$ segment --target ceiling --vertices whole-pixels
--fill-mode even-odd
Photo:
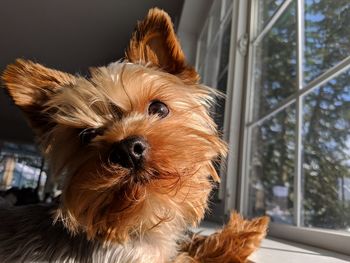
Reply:
[[[49,1],[45,0],[28,1],[18,0],[1,0],[0,5],[0,72],[2,72],[6,65],[12,62],[17,58],[23,58],[30,59],[50,67],[73,73],[86,74],[88,67],[104,65],[123,57],[124,51],[137,20],[142,19],[150,8],[155,7],[161,8],[168,12],[176,26],[179,22],[184,0],[142,0],[98,0],[53,0]],[[26,123],[20,111],[16,108],[2,89],[0,93],[0,140],[6,140],[22,142],[33,142],[33,135]]]

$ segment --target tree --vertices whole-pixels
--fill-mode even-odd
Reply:
[[[303,101],[302,171],[303,185],[303,225],[310,226],[337,229],[342,229],[350,227],[350,199],[345,191],[350,191],[350,170],[350,70],[339,75],[334,79],[304,96]],[[253,133],[253,165],[255,165],[252,178],[253,184],[259,181],[264,185],[266,210],[279,205],[274,199],[273,186],[280,185],[288,187],[288,205],[285,209],[284,216],[293,213],[293,203],[294,195],[293,191],[295,147],[295,103],[258,126]],[[350,19],[350,3],[346,0],[333,1],[325,0],[305,0],[305,21],[304,78],[306,83],[315,78],[350,55],[350,28],[347,23]],[[260,56],[261,60],[257,65],[259,78],[256,84],[256,94],[254,106],[259,105],[255,113],[257,115],[265,113],[287,97],[296,92],[296,80],[295,76],[296,66],[296,27],[295,16],[296,6],[292,3],[286,12],[263,40]],[[253,206],[251,212],[255,214]]]

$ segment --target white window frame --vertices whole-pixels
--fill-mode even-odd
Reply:
[[[297,0],[297,40],[298,44],[297,57],[297,77],[298,91],[282,102],[274,109],[267,113],[257,121],[252,122],[252,101],[254,89],[253,75],[255,55],[255,48],[264,35],[269,31],[293,0],[285,0],[261,32],[257,32],[257,9],[259,0],[236,0],[237,14],[236,32],[232,36],[231,42],[233,46],[247,27],[250,38],[247,58],[239,57],[239,51],[235,52],[236,56],[232,62],[233,68],[230,78],[234,87],[231,100],[233,104],[231,113],[230,136],[229,144],[230,152],[228,163],[227,191],[232,193],[237,192],[237,196],[229,195],[225,203],[227,213],[234,208],[247,216],[248,208],[249,164],[251,133],[252,128],[294,103],[296,104],[296,114],[297,118],[296,129],[296,150],[294,187],[295,191],[294,210],[295,226],[276,223],[271,223],[269,235],[311,245],[350,255],[350,234],[345,232],[303,227],[300,226],[301,197],[302,192],[301,183],[301,151],[302,97],[309,93],[350,68],[350,57],[345,58],[336,65],[329,69],[305,86],[303,84],[303,56],[304,28],[304,9],[304,0]],[[239,100],[245,96],[243,108],[239,108]],[[242,136],[237,136],[240,130]],[[241,139],[241,144],[237,139]]]
[[[270,224],[269,235],[318,247],[350,255],[350,235],[345,232],[314,228],[301,227],[300,217],[301,199],[301,145],[302,105],[301,101],[304,96],[350,68],[350,57],[346,58],[304,86],[302,78],[303,66],[302,62],[303,56],[303,45],[298,44],[297,57],[297,77],[298,91],[280,103],[277,107],[266,114],[256,122],[252,122],[251,109],[254,89],[253,74],[256,45],[271,28],[292,2],[294,0],[287,0],[280,6],[262,31],[258,33],[257,26],[257,18],[256,14],[259,2],[264,0],[233,0],[231,6],[232,14],[231,40],[227,87],[227,98],[225,110],[224,129],[224,134],[229,146],[229,153],[227,163],[227,175],[221,174],[224,179],[220,189],[224,195],[224,211],[227,216],[233,210],[237,210],[247,217],[248,207],[249,165],[251,129],[265,120],[294,103],[296,104],[298,120],[296,124],[297,137],[296,142],[295,176],[294,187],[296,193],[294,203],[294,210],[295,225],[290,225],[275,223]],[[303,8],[305,0],[295,0],[298,7],[297,18],[297,43],[304,43]],[[198,70],[198,48],[196,65]],[[249,36],[247,46],[245,36]]]

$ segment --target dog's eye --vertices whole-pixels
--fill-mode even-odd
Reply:
[[[95,138],[97,135],[101,135],[103,134],[103,130],[100,128],[87,128],[83,130],[82,130],[79,135],[80,141],[82,145],[86,145],[91,142],[91,140]]]
[[[158,115],[162,118],[166,117],[169,113],[169,109],[168,108],[163,102],[159,101],[153,101],[149,106],[148,111],[149,115],[153,115],[157,114]]]

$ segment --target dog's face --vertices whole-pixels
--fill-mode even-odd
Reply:
[[[126,60],[91,70],[91,77],[88,79],[49,69],[29,61],[18,60],[15,64],[9,66],[3,75],[3,79],[8,90],[15,103],[23,110],[37,134],[44,151],[51,163],[53,174],[65,176],[61,205],[57,215],[71,231],[85,231],[91,239],[97,237],[107,241],[123,242],[129,238],[142,236],[149,231],[155,231],[163,224],[167,224],[174,228],[196,223],[203,217],[207,204],[208,195],[212,187],[211,180],[219,180],[211,161],[226,152],[225,144],[219,139],[215,125],[207,112],[212,100],[212,91],[198,84],[198,76],[194,69],[186,65],[183,53],[175,36],[170,19],[164,12],[154,9],[148,15],[137,27],[126,53]]]

